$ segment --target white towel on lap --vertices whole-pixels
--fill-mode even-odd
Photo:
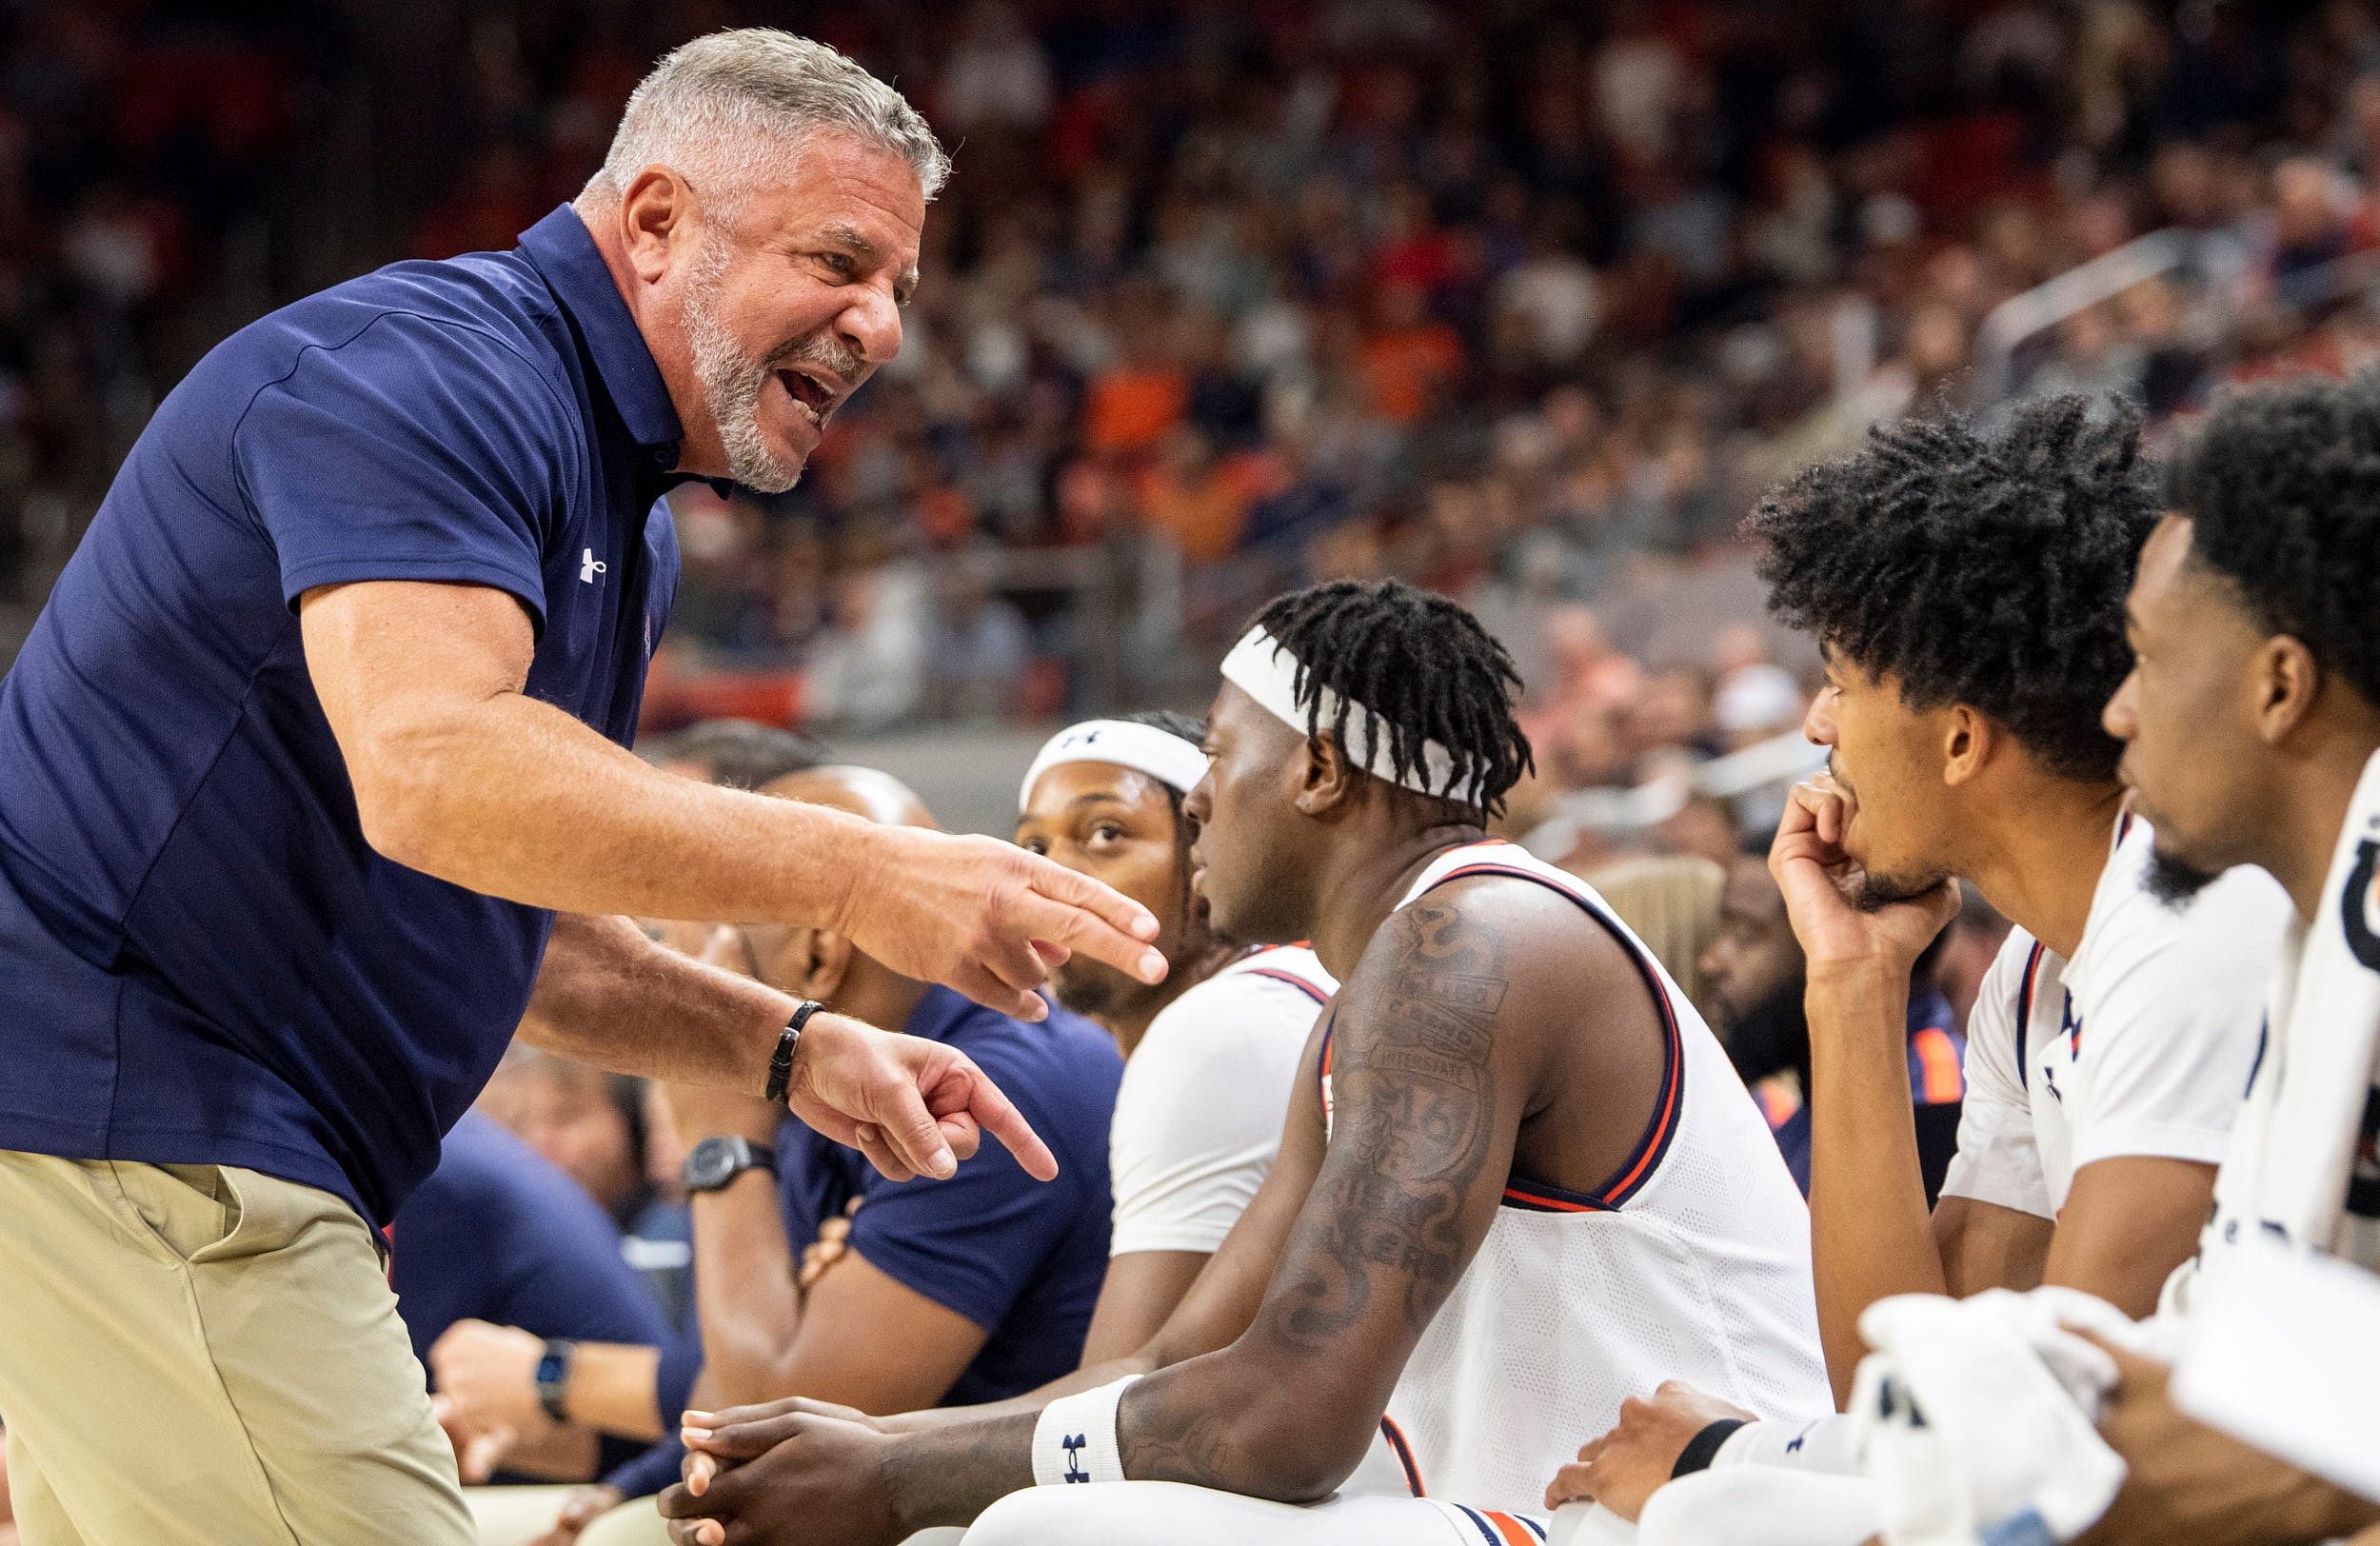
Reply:
[[[2095,1433],[2096,1417],[2116,1372],[2104,1351],[2065,1328],[2081,1326],[2115,1342],[2147,1350],[2160,1337],[2094,1297],[2046,1287],[2024,1295],[1997,1289],[1959,1301],[1934,1296],[1898,1296],[1871,1306],[1861,1317],[1861,1336],[1874,1351],[1861,1364],[1853,1397],[1854,1446],[1874,1489],[1881,1535],[1894,1546],[1968,1546],[1979,1540],[2069,1540],[2098,1519],[2121,1485],[2126,1466]]]

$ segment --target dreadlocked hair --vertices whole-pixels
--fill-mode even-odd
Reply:
[[[2293,637],[2369,703],[2380,705],[2380,649],[2372,624],[2380,606],[2380,372],[2366,372],[2347,381],[2309,377],[2241,391],[2217,405],[2171,468],[2171,504],[2192,522],[2192,561],[2231,582],[2266,628]]]
[[[1436,742],[1453,753],[1457,763],[1438,798],[1464,808],[1500,816],[1505,794],[1535,767],[1531,745],[1513,716],[1513,697],[1521,684],[1508,652],[1466,609],[1441,595],[1392,580],[1370,583],[1334,581],[1277,598],[1255,622],[1297,662],[1292,692],[1306,707],[1309,745],[1327,728],[1350,757],[1369,756],[1373,747],[1354,748],[1348,738],[1351,705],[1361,704],[1386,729],[1391,769],[1398,781],[1426,772],[1425,742]],[[1337,694],[1336,714],[1324,723],[1319,687]]]
[[[1953,413],[1879,426],[1857,454],[1809,467],[1763,499],[1747,522],[1773,612],[1873,676],[1893,675],[1905,701],[1919,709],[1966,703],[2006,727],[2053,775],[2089,782],[2112,778],[2121,749],[2100,725],[2100,709],[2131,668],[2122,611],[2140,550],[2160,511],[2156,482],[2139,448],[2139,420],[2131,408],[2063,394],[2019,406],[1995,432]]]

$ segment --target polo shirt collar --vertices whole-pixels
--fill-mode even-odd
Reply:
[[[684,432],[660,371],[589,231],[571,206],[565,203],[521,235],[518,246],[577,325],[588,353],[627,430],[640,446],[665,449],[672,466]]]

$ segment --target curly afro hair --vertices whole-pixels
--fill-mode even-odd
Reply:
[[[2309,377],[2240,391],[2220,404],[2171,465],[2169,503],[2192,522],[2192,561],[2231,582],[2265,626],[2299,640],[2325,668],[2337,672],[2367,702],[2380,706],[2380,372],[2366,372],[2350,381]]]
[[[2100,711],[2131,667],[2122,612],[2140,550],[2160,511],[2156,480],[2140,448],[2139,421],[2132,410],[2065,394],[2018,406],[1995,432],[1952,413],[1880,426],[1856,455],[1809,467],[1763,499],[1747,522],[1775,614],[1872,675],[1895,677],[1904,700],[1920,709],[1965,703],[2009,729],[2051,773],[2082,781],[2112,778],[2121,748],[2100,726]]]
[[[1454,789],[1460,772],[1451,772],[1444,800],[1493,816],[1502,813],[1504,795],[1534,767],[1532,749],[1513,712],[1520,680],[1506,650],[1465,608],[1442,595],[1388,580],[1373,583],[1334,581],[1274,599],[1254,621],[1299,662],[1292,690],[1306,706],[1309,743],[1327,728],[1346,747],[1350,705],[1359,704],[1377,715],[1388,733],[1391,767],[1399,780],[1424,768],[1423,743],[1435,741],[1478,774],[1475,805]],[[1317,686],[1331,688],[1341,700],[1336,719],[1324,722]]]

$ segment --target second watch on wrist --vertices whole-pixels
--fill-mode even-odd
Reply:
[[[721,1190],[748,1169],[763,1168],[775,1175],[778,1158],[770,1146],[753,1141],[740,1135],[707,1137],[694,1145],[684,1163],[683,1178],[688,1192],[700,1194]]]

